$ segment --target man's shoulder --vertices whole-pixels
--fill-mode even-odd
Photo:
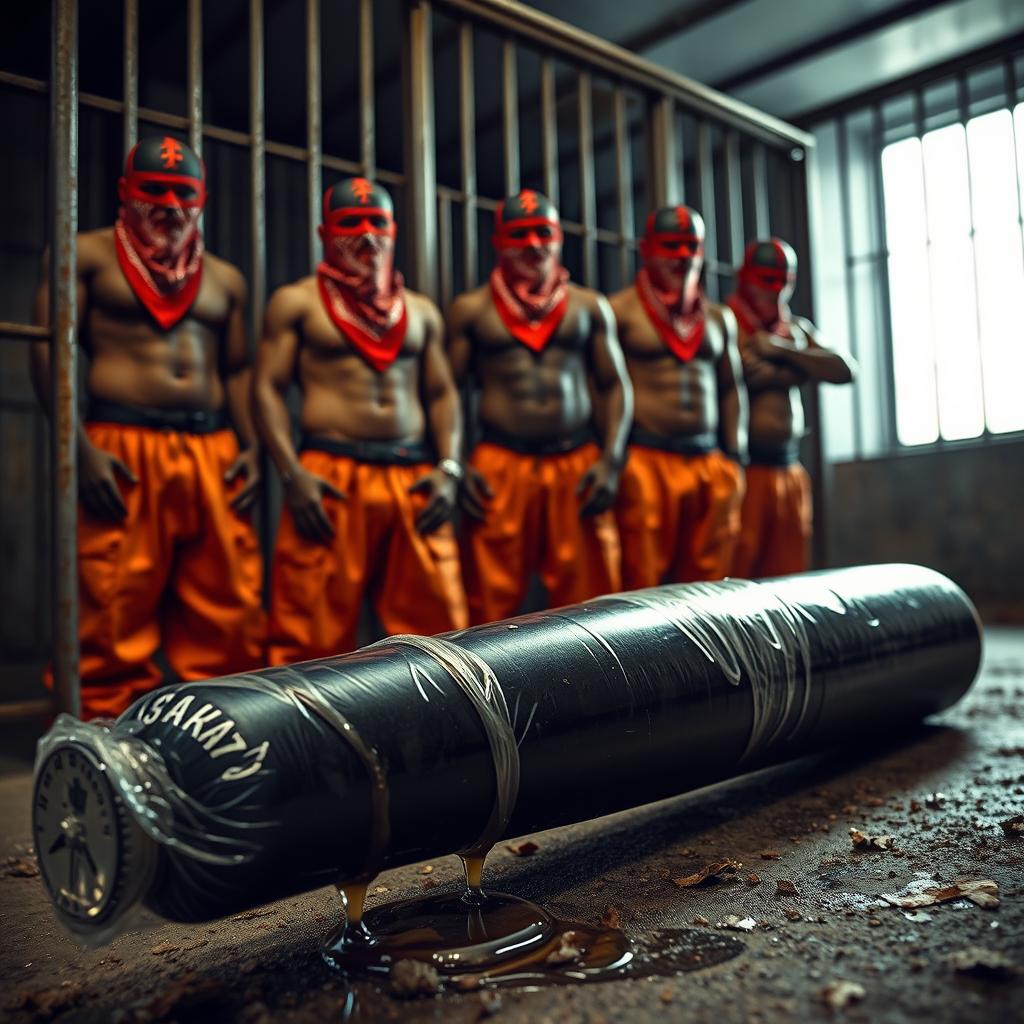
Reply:
[[[638,295],[635,283],[631,283],[625,287],[609,295],[608,302],[618,317],[632,313],[638,306]]]
[[[281,285],[271,294],[267,307],[268,315],[286,320],[294,320],[306,314],[319,300],[316,288],[316,279],[312,274],[292,282]]]
[[[207,250],[204,254],[204,273],[208,273],[233,295],[238,296],[244,296],[246,289],[246,281],[242,272],[236,265],[221,257]]]
[[[491,297],[489,284],[485,283],[458,295],[452,300],[447,309],[447,317],[469,322],[484,311]]]
[[[101,228],[79,233],[77,237],[77,244],[76,255],[79,266],[79,272],[98,269],[102,265],[116,259],[116,253],[114,239],[114,230],[112,226]]]
[[[422,315],[427,316],[440,316],[438,308],[435,302],[425,294],[407,289],[405,289],[404,296],[407,306],[414,309]]]

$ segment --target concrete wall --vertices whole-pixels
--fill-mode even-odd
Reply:
[[[829,560],[833,566],[896,561],[920,563],[939,570],[960,584],[977,604],[986,622],[1024,622],[1024,439],[985,445],[837,464],[833,468],[828,520]]]

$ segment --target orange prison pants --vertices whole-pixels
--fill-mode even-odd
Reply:
[[[432,467],[428,465],[377,465],[319,451],[302,451],[299,462],[306,470],[332,484],[348,497],[343,500],[324,495],[324,506],[336,532],[330,544],[309,541],[298,532],[289,508],[283,508],[274,555],[269,660],[274,666],[325,657],[354,650],[364,595],[368,593],[381,626],[390,634],[405,633],[428,635],[467,627],[468,621],[465,596],[461,580],[457,544],[451,522],[423,537],[415,527],[415,517],[428,501],[424,493],[409,494],[409,488]]]
[[[257,538],[249,520],[230,509],[229,499],[244,483],[240,479],[227,486],[223,476],[238,455],[237,439],[229,429],[203,435],[107,423],[90,423],[85,427],[92,443],[123,461],[139,480],[134,485],[117,477],[127,514],[123,521],[99,521],[81,510],[78,520],[82,718],[120,715],[134,700],[160,683],[162,674],[152,658],[161,645],[170,667],[183,681],[199,680],[262,666],[264,617],[261,604],[261,558]]]
[[[662,583],[721,579],[728,574],[740,523],[739,515],[743,492],[742,468],[716,450],[703,454],[679,454],[633,444],[621,479],[616,510],[623,551],[623,582],[626,590],[657,586]]]
[[[480,443],[475,449],[470,462],[485,478],[493,491],[484,521],[464,518],[463,559],[471,620],[476,625],[516,615],[523,603],[532,572],[537,571],[552,607],[581,602],[620,589],[620,548],[612,510],[582,520],[579,513],[581,499],[574,493],[583,474],[598,457],[597,445],[588,443],[570,452],[551,455],[522,454],[492,443]]]
[[[812,529],[812,503],[810,478],[802,465],[795,463],[785,467],[750,465],[746,471],[747,489],[742,509],[742,527],[734,558],[732,575],[742,578],[763,578],[804,572],[809,566],[809,547]]]

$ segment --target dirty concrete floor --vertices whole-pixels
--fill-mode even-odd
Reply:
[[[1024,1020],[1024,836],[1004,832],[999,823],[1024,811],[1024,630],[989,630],[982,676],[962,704],[898,745],[853,748],[807,759],[648,807],[532,837],[540,848],[527,858],[500,848],[489,859],[485,885],[536,900],[564,917],[594,922],[614,906],[627,933],[639,935],[665,927],[715,927],[730,913],[757,921],[751,933],[728,932],[746,945],[741,956],[713,968],[671,977],[536,990],[501,990],[500,1007],[484,1006],[479,993],[400,1001],[362,984],[350,991],[319,962],[319,942],[340,915],[337,897],[326,889],[198,927],[152,922],[94,952],[77,947],[58,927],[36,876],[29,843],[29,776],[24,769],[0,777],[0,1019],[86,1021],[273,1021],[377,1020],[471,1022],[493,1011],[502,1022],[705,1021],[717,1023],[804,1020],[971,1022]],[[915,910],[886,905],[878,897],[915,885],[940,887],[958,879],[990,879],[998,885],[999,907],[985,909],[963,899]],[[369,903],[422,892],[424,884],[457,885],[460,867],[453,857],[434,862],[429,876],[418,865],[381,875]],[[999,952],[1022,969],[1000,979],[956,972],[947,957],[971,946]],[[744,864],[735,876],[705,887],[679,888],[672,881],[727,857]],[[839,980],[862,986],[864,998],[837,1011],[824,1006],[821,990]],[[851,845],[850,828],[894,838],[894,849],[859,852]],[[777,895],[779,879],[792,881],[796,895]]]

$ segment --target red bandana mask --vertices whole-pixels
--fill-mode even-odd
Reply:
[[[187,315],[197,297],[202,277],[203,242],[198,230],[198,222],[206,200],[205,167],[195,153],[181,142],[169,136],[161,139],[146,139],[136,145],[128,155],[124,176],[119,180],[120,211],[114,227],[115,247],[119,263],[132,291],[162,329],[168,331]]]
[[[403,345],[407,328],[407,316],[402,275],[393,268],[396,228],[390,198],[381,188],[363,178],[354,178],[336,184],[324,195],[324,222],[320,229],[326,259],[317,266],[318,284],[323,305],[332,322],[367,362],[378,372],[385,372],[396,359]]]
[[[791,247],[779,238],[767,241],[751,243],[746,250],[743,263],[737,274],[737,289],[726,301],[735,314],[741,327],[747,335],[764,330],[784,338],[792,338],[790,327],[791,316],[788,300],[794,290],[796,274],[796,256]]]
[[[498,255],[498,263],[489,277],[492,297],[500,318],[511,335],[536,353],[542,352],[564,317],[568,304],[568,273],[560,263],[563,236],[556,209],[545,197],[531,190],[524,190],[504,201],[497,214],[495,233],[492,240]]]
[[[648,217],[645,234],[639,245],[644,264],[637,273],[635,282],[638,296],[650,321],[669,350],[685,363],[695,356],[704,338],[706,318],[703,293],[700,287],[700,276],[703,260],[705,231],[703,221],[698,213],[683,205],[655,210]]]

